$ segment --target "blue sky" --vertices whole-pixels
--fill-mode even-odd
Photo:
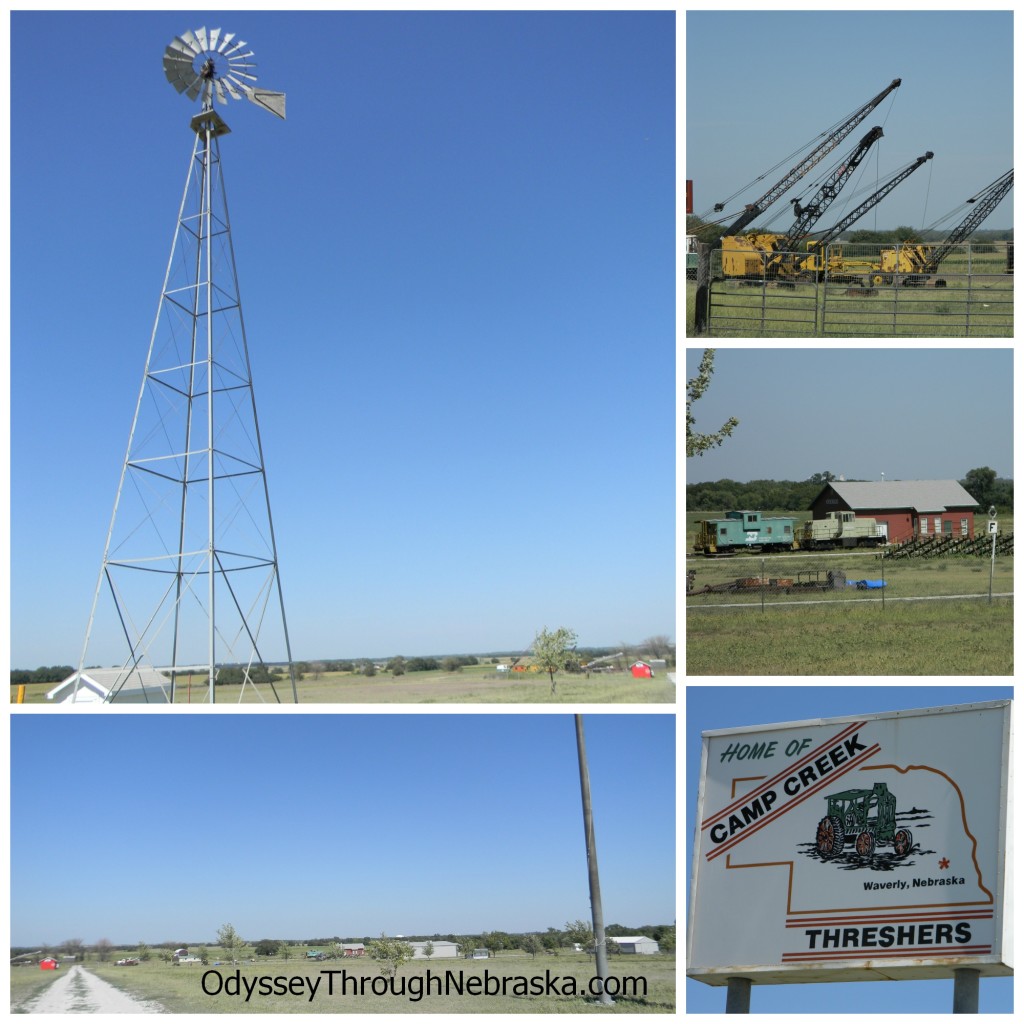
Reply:
[[[850,11],[790,10],[773,12],[689,10],[686,15],[686,178],[694,180],[694,213],[706,212],[883,90],[895,78],[903,78],[901,87],[883,101],[819,168],[850,152],[870,127],[881,124],[886,135],[876,144],[851,183],[817,226],[822,229],[838,221],[849,193],[891,173],[931,149],[936,155],[851,228],[927,227],[1013,167],[1013,15],[1009,10],[893,11],[874,3]],[[759,184],[732,201],[726,209],[738,214],[798,162],[796,156]],[[1009,228],[1013,222],[1013,191],[985,221],[984,228]],[[793,220],[788,200],[799,193],[793,189],[770,209],[774,230],[785,230]],[[970,88],[954,87],[940,56],[953,54],[961,67],[970,68]],[[942,227],[953,227],[966,212]]]
[[[236,32],[253,46],[260,86],[287,93],[288,119],[283,123],[243,102],[221,111],[232,129],[221,148],[293,655],[301,658],[524,650],[541,627],[571,626],[586,646],[674,633],[674,397],[675,37],[673,12],[549,13],[13,13],[12,23],[11,593],[12,667],[78,662],[191,151],[193,106],[164,80],[161,55],[174,35],[204,25]],[[98,640],[94,661],[110,663],[123,654]]]
[[[700,765],[702,731],[823,718],[1008,699],[1013,697],[1012,687],[974,686],[881,686],[851,687],[810,684],[801,686],[688,686],[686,690],[685,759],[685,798],[686,894],[688,906]],[[952,1008],[952,980],[902,981],[897,984],[855,983],[769,985],[752,988],[751,1009],[753,1013],[820,1013],[823,1005],[839,1007],[843,1013],[883,1013],[895,1018],[907,1013],[925,1014],[948,1013]],[[726,989],[686,979],[686,1013],[723,1013]],[[1013,1010],[1013,978],[982,978],[980,985],[980,1012],[1005,1013]]]
[[[48,716],[12,715],[12,943],[20,945],[106,937],[115,942],[208,941],[228,921],[247,939],[390,934],[544,930],[591,914],[573,715],[129,715]],[[675,919],[675,717],[667,715],[587,715],[584,722],[606,922],[637,926]]]
[[[741,422],[722,446],[686,461],[686,483],[731,479],[743,482],[756,479],[803,480],[825,470],[851,479],[886,480],[962,479],[970,469],[988,466],[1004,477],[1013,477],[1013,351],[1008,349],[777,348],[729,348],[717,348],[711,386],[693,406],[697,432],[713,433],[733,415]],[[686,350],[686,378],[695,377],[704,349]]]

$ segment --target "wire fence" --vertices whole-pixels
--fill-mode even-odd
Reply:
[[[730,608],[760,609],[828,603],[871,603],[882,607],[895,602],[955,599],[994,599],[1013,595],[1013,555],[997,554],[995,558],[974,556],[891,561],[878,554],[846,552],[809,555],[795,553],[770,556],[737,556],[690,560],[687,565],[686,607],[707,609]]]

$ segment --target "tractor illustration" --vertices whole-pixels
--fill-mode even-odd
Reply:
[[[903,860],[913,849],[913,839],[910,830],[896,825],[896,798],[884,783],[875,783],[872,789],[852,789],[828,795],[826,816],[821,819],[817,826],[815,843],[818,854],[825,861],[841,856],[847,844],[852,843],[857,856],[863,860],[871,860],[877,846],[891,844],[896,858]]]

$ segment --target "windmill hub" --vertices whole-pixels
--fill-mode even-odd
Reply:
[[[200,28],[177,37],[166,47],[163,62],[165,74],[172,87],[192,100],[201,99],[203,109],[212,109],[215,100],[222,105],[244,98],[283,119],[285,115],[285,94],[257,88],[253,52],[244,41],[236,41],[234,34],[215,29]]]

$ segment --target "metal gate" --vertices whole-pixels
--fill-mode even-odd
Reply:
[[[722,249],[716,249],[711,252],[711,283],[708,295],[707,333],[712,336],[763,337],[815,336],[818,331],[819,286],[815,279],[792,279],[779,273],[778,266],[780,256],[791,254],[764,253],[753,250],[744,252],[740,264],[733,257],[728,274],[723,272]]]
[[[1007,337],[1013,334],[1013,279],[1005,244],[979,243],[955,246],[934,271],[928,263],[934,247],[926,244],[891,245],[834,243],[826,247],[825,274],[822,290],[821,332],[823,336],[932,337]]]

